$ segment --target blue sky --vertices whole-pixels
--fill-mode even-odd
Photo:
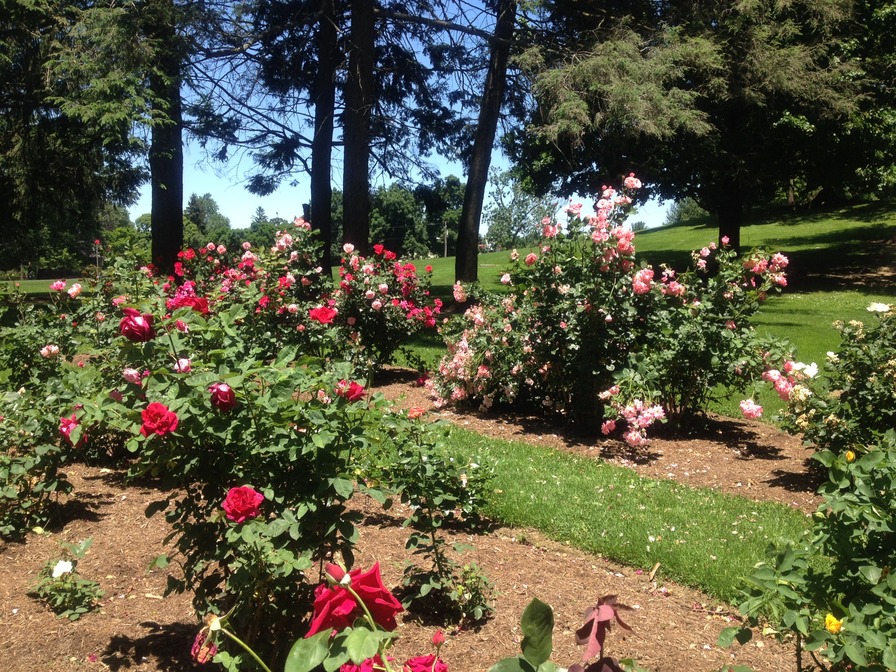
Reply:
[[[240,165],[236,163],[224,169],[212,165],[209,160],[204,160],[202,152],[186,147],[185,154],[184,192],[185,203],[193,193],[200,195],[211,194],[223,215],[229,218],[232,228],[247,228],[258,207],[262,207],[269,218],[276,216],[289,220],[302,213],[302,204],[309,200],[308,175],[298,175],[296,186],[283,185],[275,193],[265,197],[256,196],[246,190],[240,178]],[[663,204],[651,201],[640,208],[637,213],[631,216],[632,221],[643,220],[649,227],[660,226],[665,221],[665,213],[669,203]],[[145,213],[150,212],[151,206],[149,187],[145,185],[136,204],[128,209],[132,220]],[[462,176],[462,170],[460,164],[452,164],[443,160],[438,162],[444,178],[451,174]],[[594,200],[593,196],[573,197],[588,205]]]

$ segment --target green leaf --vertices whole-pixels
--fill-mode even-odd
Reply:
[[[877,584],[880,580],[882,573],[881,568],[873,565],[865,565],[858,568],[860,573],[870,584]]]
[[[718,636],[716,646],[724,648],[730,646],[735,640],[742,644],[744,644],[752,638],[752,629],[740,626],[732,626],[722,630]]]
[[[354,484],[351,480],[340,478],[334,478],[330,481],[332,486],[338,495],[346,499],[350,498],[353,494],[354,490]]]
[[[379,634],[364,627],[359,627],[351,631],[346,640],[345,646],[349,656],[352,661],[358,664],[374,656],[378,652],[380,640]]]
[[[291,648],[284,666],[284,672],[309,672],[320,665],[327,657],[329,652],[327,646],[330,632],[326,630],[311,637],[297,640]]]
[[[552,651],[552,633],[554,625],[553,613],[551,607],[535,598],[527,606],[521,618],[521,628],[524,636],[521,645],[523,657],[536,668],[549,659]]]
[[[523,658],[518,656],[516,657],[503,659],[489,668],[489,672],[536,672],[536,668]]]
[[[859,666],[865,666],[867,663],[864,653],[861,647],[857,646],[855,642],[849,642],[844,647],[844,652],[849,659]]]
[[[152,560],[149,566],[149,570],[156,569],[162,569],[166,568],[169,564],[169,559],[167,555],[163,553]]]

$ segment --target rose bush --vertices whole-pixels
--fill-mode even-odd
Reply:
[[[782,413],[786,429],[800,434],[815,451],[813,458],[827,474],[819,492],[824,500],[814,515],[809,538],[769,547],[767,560],[748,578],[741,610],[751,624],[793,641],[799,661],[806,652],[832,669],[896,670],[896,573],[892,573],[892,550],[896,545],[896,503],[891,495],[896,487],[896,358],[896,332],[893,328],[896,312],[890,304],[873,303],[869,308],[875,323],[836,324],[843,342],[821,368],[785,359],[782,363],[770,358],[764,378],[787,403]],[[724,633],[724,643],[749,640],[751,630],[733,628]]]
[[[527,255],[511,254],[510,293],[488,296],[442,329],[449,349],[431,383],[437,402],[475,403],[486,409],[497,403],[571,417],[582,429],[593,433],[619,431],[632,446],[644,443],[648,425],[667,418],[680,427],[704,411],[718,390],[745,389],[763,370],[762,353],[770,347],[755,336],[749,321],[767,294],[785,284],[786,257],[753,251],[741,261],[733,251],[711,245],[693,254],[693,269],[680,273],[670,268],[654,269],[635,259],[634,233],[623,224],[629,195],[606,187],[595,205],[595,216],[585,219],[570,209],[566,223],[546,221],[538,250]]]

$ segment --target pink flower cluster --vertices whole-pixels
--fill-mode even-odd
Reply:
[[[665,419],[664,409],[659,404],[645,404],[641,399],[636,399],[625,406],[617,402],[612,402],[612,406],[627,424],[627,430],[623,434],[623,439],[629,446],[637,447],[649,444],[646,430],[655,422]],[[603,435],[609,435],[617,429],[617,422],[613,418],[603,423],[601,428]],[[619,393],[619,387],[613,386],[610,390],[600,395],[602,399],[606,400]]]

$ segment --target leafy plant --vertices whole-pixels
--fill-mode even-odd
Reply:
[[[405,547],[426,564],[409,563],[404,572],[404,607],[446,618],[454,622],[480,622],[492,612],[490,583],[475,564],[460,565],[449,553],[449,545],[442,533],[447,524],[476,528],[482,524],[481,512],[493,475],[491,469],[447,450],[445,443],[447,428],[443,423],[430,423],[423,417],[423,409],[411,408],[407,415],[399,413],[389,415],[386,426],[392,434],[404,437],[402,442],[393,442],[394,450],[376,452],[367,468],[369,476],[397,495],[411,510],[403,525],[412,529]],[[458,545],[453,545],[455,553],[464,550]]]
[[[62,558],[49,561],[41,571],[33,593],[58,615],[73,621],[95,609],[104,593],[96,582],[79,576],[77,572],[77,561],[84,557],[93,540],[89,538],[77,544],[65,542],[61,544],[63,551]]]
[[[813,518],[810,539],[769,549],[768,559],[747,579],[746,598],[741,608],[751,626],[761,625],[781,638],[793,637],[799,670],[807,653],[820,668],[873,670],[896,669],[896,577],[892,571],[892,550],[896,545],[896,509],[891,493],[896,486],[896,434],[890,419],[896,416],[896,398],[892,386],[896,363],[893,358],[892,307],[887,304],[872,304],[870,310],[880,317],[877,324],[867,328],[862,324],[838,325],[844,340],[837,353],[830,353],[825,369],[819,376],[812,367],[790,365],[782,371],[771,369],[767,377],[788,403],[785,413],[791,430],[802,430],[818,450],[813,457],[827,472],[827,479],[818,492],[825,498]],[[747,640],[751,632],[746,628],[723,631],[724,641]]]
[[[606,637],[614,620],[622,629],[631,630],[619,617],[618,610],[631,608],[616,602],[616,596],[608,595],[598,599],[597,604],[585,611],[585,622],[576,632],[576,643],[585,646],[582,661],[567,668],[571,672],[644,672],[631,658],[620,661],[606,655],[597,656],[603,651]],[[521,629],[523,636],[520,656],[503,659],[491,667],[489,672],[553,672],[560,669],[551,659],[554,620],[552,608],[536,598],[526,608],[521,618]]]

